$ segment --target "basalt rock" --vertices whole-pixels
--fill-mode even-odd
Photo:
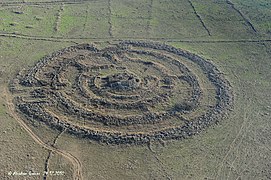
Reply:
[[[199,133],[206,128],[222,119],[233,106],[233,97],[229,83],[214,65],[201,57],[186,51],[168,45],[148,42],[132,41],[123,41],[117,45],[102,49],[98,49],[90,44],[83,44],[63,49],[43,58],[34,66],[14,80],[10,86],[13,93],[18,95],[14,102],[18,111],[26,120],[39,121],[55,129],[66,129],[68,133],[83,138],[89,138],[103,143],[124,144],[139,144],[146,143],[152,140],[161,140],[182,139]],[[25,91],[18,91],[15,84]],[[24,98],[20,97],[19,92],[24,92]]]

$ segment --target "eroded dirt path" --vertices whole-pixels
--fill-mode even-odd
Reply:
[[[44,148],[50,151],[58,154],[64,157],[70,161],[72,163],[74,171],[73,175],[73,179],[76,180],[82,180],[82,165],[79,159],[74,156],[70,153],[52,146],[45,143],[33,132],[21,118],[17,115],[14,104],[12,102],[12,97],[7,88],[4,88],[3,93],[4,97],[5,97],[8,110],[11,116],[22,126],[33,139],[36,142]]]

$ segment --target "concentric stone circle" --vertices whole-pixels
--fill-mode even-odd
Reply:
[[[225,79],[213,64],[194,54],[168,45],[151,42],[131,41],[124,41],[100,50],[91,44],[82,44],[63,49],[41,59],[35,66],[28,70],[20,73],[10,86],[11,91],[18,96],[14,100],[17,110],[26,120],[42,122],[55,129],[63,129],[72,134],[101,142],[117,144],[139,144],[146,143],[152,140],[160,140],[181,139],[199,133],[205,128],[218,121],[232,108],[233,98],[229,82]]]

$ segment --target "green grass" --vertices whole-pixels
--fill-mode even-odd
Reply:
[[[159,1],[154,1],[152,11],[152,18],[150,22],[151,35],[152,37],[175,38],[179,39],[187,38],[206,37],[207,34],[194,13],[193,14],[193,10],[187,1],[179,1],[175,0],[168,4],[168,1],[161,0]]]
[[[271,33],[270,19],[271,17],[271,5],[269,1],[267,0],[258,0],[260,1],[246,0],[247,1],[236,0],[236,6],[250,19],[254,24],[259,32],[263,34],[265,36],[270,37]]]
[[[146,0],[132,1],[134,0],[128,0],[124,2],[121,0],[114,0],[116,1],[112,1],[112,11],[113,9],[112,15],[119,18],[147,18],[149,17],[150,7],[150,1]]]
[[[65,5],[64,7],[64,11],[62,12],[60,24],[60,31],[57,33],[61,36],[68,37],[75,37],[98,38],[102,38],[109,37],[108,31],[109,27],[108,20],[107,4],[106,1],[100,1],[96,2],[93,2],[84,4],[72,5]]]
[[[133,37],[144,38],[175,38],[179,39],[190,38],[208,38],[208,34],[201,24],[188,1],[183,1],[173,0],[169,2],[164,0],[154,1],[152,5],[146,0],[142,0],[139,2],[132,1],[112,0],[111,7],[112,15],[109,14],[109,6],[106,0],[89,2],[81,4],[64,4],[64,11],[61,13],[59,33],[54,31],[57,11],[59,10],[60,4],[43,5],[43,7],[33,6],[29,6],[6,8],[0,11],[0,16],[3,20],[1,21],[0,28],[1,32],[16,33],[20,33],[33,36],[56,36],[84,38],[109,38],[109,17],[111,15],[114,38],[121,38]],[[208,0],[204,1],[194,0],[192,2],[196,10],[211,33],[213,37],[230,39],[241,38],[255,38],[254,34],[239,14],[224,1],[216,1]],[[270,3],[266,0],[256,1],[234,1],[236,7],[248,18],[263,37],[270,37],[271,27],[269,20],[271,15],[270,8]],[[15,14],[16,10],[24,13],[22,14]],[[29,26],[33,28],[26,28]]]
[[[19,8],[5,9],[0,11],[0,17],[2,18],[2,22],[0,25],[0,30],[3,32],[24,34],[34,36],[46,36],[46,37],[54,35],[54,31],[53,29],[55,21],[55,13],[57,9],[57,6],[49,6],[45,8],[43,8],[32,6],[24,6],[23,8]],[[14,11],[19,11],[24,13],[22,14],[18,14],[14,13]],[[16,25],[15,26],[9,25],[12,23],[16,23]],[[31,26],[34,28],[27,28],[27,26]]]

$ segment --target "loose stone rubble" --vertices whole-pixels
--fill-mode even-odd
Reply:
[[[163,44],[135,41],[123,41],[117,45],[102,49],[98,49],[88,44],[83,44],[63,49],[43,58],[33,67],[24,73],[20,73],[10,84],[10,89],[13,93],[18,95],[14,102],[18,111],[26,120],[39,121],[55,129],[61,129],[65,128],[67,132],[79,137],[92,139],[100,142],[116,144],[139,144],[146,143],[152,140],[159,140],[182,139],[199,133],[207,127],[221,120],[233,106],[233,97],[229,83],[212,63],[192,53]],[[204,91],[194,70],[189,67],[189,63],[194,64],[200,68],[206,78],[214,88],[213,98],[215,102],[202,112],[202,99],[208,91]],[[189,91],[185,97],[179,97],[177,90],[182,85]],[[28,95],[20,96],[19,93],[25,93]],[[179,98],[181,102],[174,102]],[[196,112],[201,108],[200,114]],[[185,59],[188,63],[181,62]]]

